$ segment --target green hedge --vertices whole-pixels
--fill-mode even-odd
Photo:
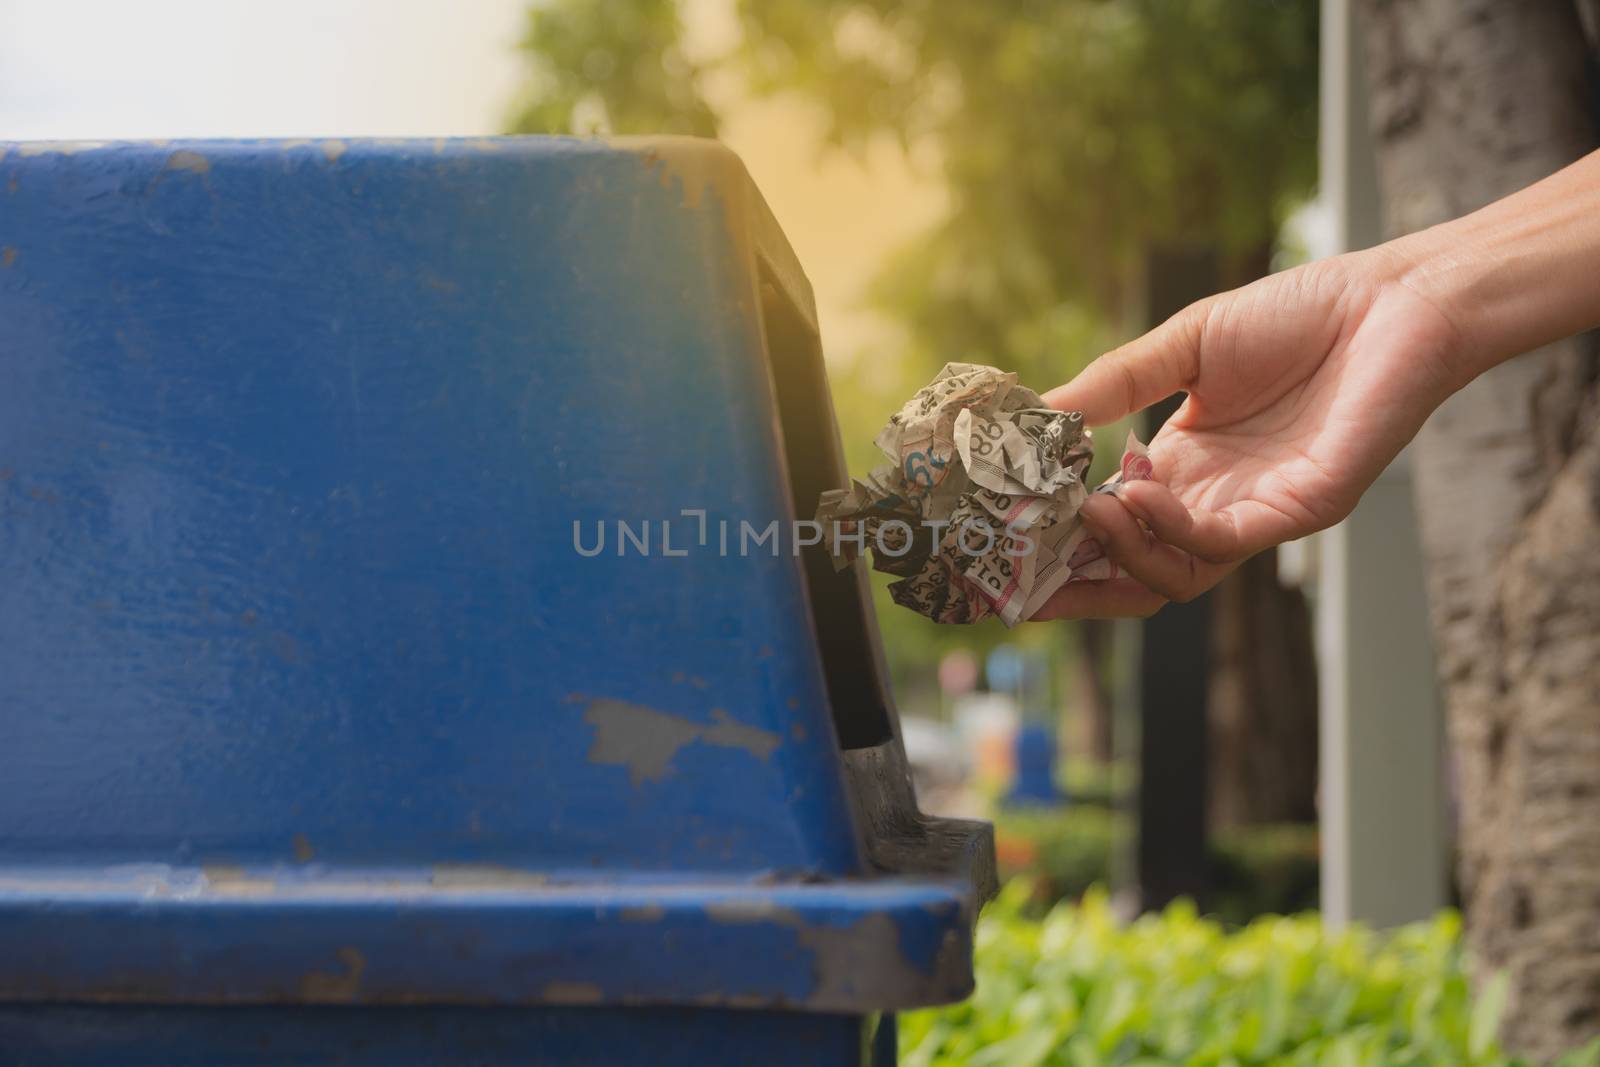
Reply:
[[[1035,887],[1037,909],[1042,911],[1062,899],[1074,899],[1095,884],[1116,884],[1115,857],[1128,836],[1130,823],[1124,814],[1103,808],[1079,805],[1060,809],[1002,809],[995,819],[997,851],[1002,879],[1024,878]],[[1264,913],[1291,914],[1318,906],[1318,835],[1314,826],[1290,825],[1230,829],[1215,834],[1210,844],[1212,889],[1206,910],[1228,923],[1238,925]]]
[[[1041,922],[1025,915],[1031,887],[1016,881],[986,911],[977,928],[976,994],[963,1004],[901,1016],[901,1067],[1458,1067],[1505,1067],[1522,1062],[1505,1057],[1494,1044],[1504,986],[1494,982],[1475,1002],[1470,994],[1459,947],[1459,921],[1453,913],[1382,936],[1360,928],[1329,934],[1314,915],[1263,918],[1232,932],[1181,904],[1126,925],[1114,919],[1103,891],[1091,891],[1079,904],[1059,904]],[[1600,1042],[1561,1061],[1561,1067],[1600,1067]]]

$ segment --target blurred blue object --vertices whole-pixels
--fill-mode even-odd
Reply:
[[[1008,803],[1019,805],[1053,805],[1066,803],[1067,797],[1056,784],[1057,744],[1055,730],[1050,726],[1037,722],[1025,722],[1019,727],[1015,741],[1015,777],[1006,799]]]
[[[708,142],[521,139],[415,142],[221,142],[0,147],[0,707],[0,1048],[25,1061],[196,1063],[258,1041],[299,1062],[468,1062],[447,1049],[468,1041],[474,1062],[612,1062],[861,1063],[881,1013],[959,998],[970,989],[970,923],[993,882],[989,828],[916,811],[859,567],[838,576],[816,550],[791,551],[787,525],[843,478],[808,282],[736,158]],[[720,552],[718,530],[743,522],[780,525],[779,544]],[[454,1005],[502,1008],[469,1025]]]

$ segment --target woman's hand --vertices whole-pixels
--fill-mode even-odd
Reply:
[[[1413,265],[1399,246],[1385,246],[1288,270],[1191,306],[1147,335],[1100,358],[1069,383],[1045,395],[1058,410],[1082,410],[1089,426],[1115,421],[1181,390],[1189,395],[1149,445],[1157,480],[1126,483],[1113,494],[1093,494],[1081,510],[1086,524],[1130,578],[1068,583],[1034,617],[1039,619],[1149,615],[1168,601],[1186,601],[1214,585],[1245,558],[1273,545],[1326,528],[1348,515],[1363,492],[1411,439],[1434,408],[1469,378],[1461,331],[1446,308],[1407,281]]]
[[[1092,494],[1081,512],[1088,526],[1131,578],[1066,584],[1035,618],[1148,615],[1168,600],[1186,600],[1209,588],[1243,559],[1268,547],[1326,528],[1348,515],[1361,495],[1449,394],[1504,358],[1600,325],[1600,150],[1548,178],[1465,217],[1376,248],[1300,267],[1193,305],[1148,335],[1096,360],[1077,378],[1046,396],[1060,410],[1083,410],[1090,426],[1117,420],[1181,390],[1189,396],[1150,444],[1156,481],[1129,483],[1110,494]]]

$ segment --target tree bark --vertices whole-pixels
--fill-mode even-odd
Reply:
[[[1560,342],[1502,365],[1451,398],[1425,427],[1414,449],[1419,518],[1459,802],[1461,880],[1470,946],[1481,975],[1505,969],[1512,989],[1502,1037],[1508,1048],[1546,1058],[1600,1033],[1600,407],[1596,345],[1586,337]],[[1593,0],[1364,0],[1371,110],[1389,230],[1396,235],[1459,216],[1545,176],[1596,147],[1593,66],[1584,20],[1594,18]]]

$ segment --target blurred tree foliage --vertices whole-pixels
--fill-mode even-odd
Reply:
[[[1244,257],[1271,242],[1285,212],[1308,194],[1315,175],[1317,7],[1314,0],[1013,0],[744,0],[745,58],[757,89],[797,88],[827,105],[834,142],[849,146],[886,129],[911,142],[931,138],[939,147],[953,208],[940,226],[896,257],[876,288],[879,304],[899,315],[931,357],[992,361],[999,352],[1031,382],[1055,382],[1063,377],[1062,355],[1092,346],[1095,325],[1116,329],[1145,247],[1164,242],[1207,242]]]
[[[676,0],[560,0],[536,5],[529,11],[521,49],[529,62],[530,74],[510,121],[511,132],[581,134],[639,132],[716,136],[718,120],[698,89],[701,72],[682,47],[683,28]]]
[[[728,55],[695,59],[686,52],[680,0],[543,0],[530,10],[523,46],[531,76],[511,125],[514,132],[715,134],[718,119],[703,90],[708,70],[733,70],[753,94],[796,92],[825,109],[829,144],[851,151],[885,135],[938,160],[951,198],[947,216],[920,239],[890,255],[868,299],[907,328],[908,346],[892,360],[842,362],[829,369],[853,471],[875,462],[867,446],[886,416],[949,359],[1003,364],[1038,389],[1060,382],[1131,327],[1136,329],[1143,251],[1154,244],[1207,242],[1242,260],[1261,262],[1286,212],[1310,193],[1316,167],[1317,3],[1307,0],[734,0],[741,41]],[[950,647],[987,647],[1002,639],[1037,645],[1061,640],[1058,633],[941,627],[903,611],[879,611],[899,685],[927,685],[925,666]]]
[[[1117,329],[1145,248],[1158,243],[1207,242],[1244,257],[1271,243],[1284,214],[1311,191],[1316,162],[1317,4],[1310,0],[736,0],[744,39],[734,54],[716,61],[739,67],[753,92],[799,92],[826,108],[831,143],[855,148],[884,133],[937,150],[952,205],[942,224],[894,256],[872,293],[874,301],[909,327],[920,361],[907,373],[920,379],[948,359],[1003,360],[1031,383],[1051,383],[1065,377],[1064,353],[1083,358]],[[716,132],[716,119],[699,88],[703,72],[685,56],[678,0],[550,0],[531,11],[525,43],[535,78],[513,128],[527,132]]]

